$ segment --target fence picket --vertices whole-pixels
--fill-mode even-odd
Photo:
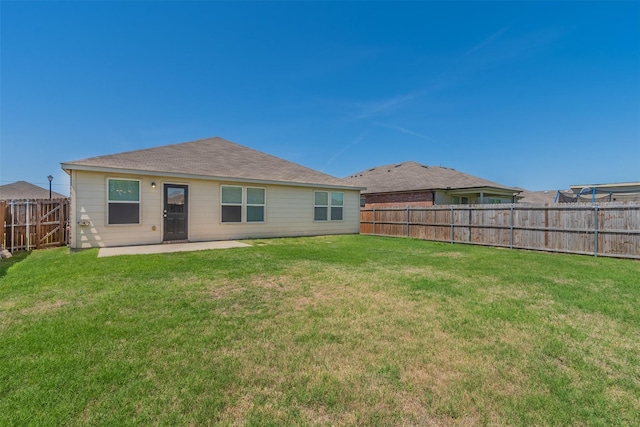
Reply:
[[[68,245],[68,238],[67,225],[69,217],[69,199],[34,199],[30,200],[20,200],[0,201],[0,219],[2,226],[2,246],[12,252],[19,250],[29,250],[49,247],[64,246]]]
[[[546,206],[538,206],[521,204],[497,205],[410,207],[404,208],[406,218],[398,217],[398,208],[361,208],[361,234],[416,237],[420,239],[523,249],[640,259],[640,204],[613,202],[593,204],[566,204]]]

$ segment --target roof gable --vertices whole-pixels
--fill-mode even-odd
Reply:
[[[241,180],[295,184],[304,184],[346,187],[350,187],[354,185],[346,181],[280,158],[216,137],[199,140],[97,157],[63,163],[62,167],[66,170],[116,170],[140,173],[158,173],[184,175],[227,180]]]
[[[443,190],[477,188],[489,188],[508,191],[518,192],[519,190],[448,168],[437,166],[428,166],[412,161],[402,163],[379,166],[354,174],[344,179],[354,184],[368,188],[362,193],[379,193],[424,190]]]

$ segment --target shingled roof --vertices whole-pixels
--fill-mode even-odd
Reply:
[[[541,205],[548,204],[553,204],[558,190],[552,190],[532,191],[521,189],[520,198],[519,203],[525,203]]]
[[[198,177],[228,181],[254,181],[301,185],[316,185],[347,188],[355,188],[352,183],[277,157],[231,142],[219,137],[199,140],[109,155],[62,163],[62,168],[66,170],[85,170],[122,172],[151,175],[156,174],[189,177]]]
[[[12,200],[35,199],[49,199],[49,190],[40,187],[25,181],[18,181],[16,182],[0,186],[0,200]],[[51,196],[53,198],[67,198],[63,195],[52,191]]]
[[[506,186],[445,167],[435,166],[428,166],[411,161],[401,163],[379,166],[353,174],[345,179],[353,185],[366,187],[362,194],[397,192],[423,190],[442,190],[488,188],[516,193],[520,190]]]

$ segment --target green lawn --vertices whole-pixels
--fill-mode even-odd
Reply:
[[[61,249],[22,253],[0,263],[0,425],[482,425],[638,425],[640,409],[640,261],[528,252],[369,236],[333,236],[313,238],[258,240],[249,248],[185,253],[98,258],[96,249],[73,254]]]

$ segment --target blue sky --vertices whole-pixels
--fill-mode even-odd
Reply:
[[[60,168],[59,162],[217,136],[341,177],[375,166],[411,160],[430,165],[444,165],[506,185],[534,190],[563,189],[576,184],[640,181],[640,2],[166,2],[19,2],[1,1],[0,184],[24,180],[48,187],[46,175],[54,175],[54,190],[68,195],[68,177]]]

